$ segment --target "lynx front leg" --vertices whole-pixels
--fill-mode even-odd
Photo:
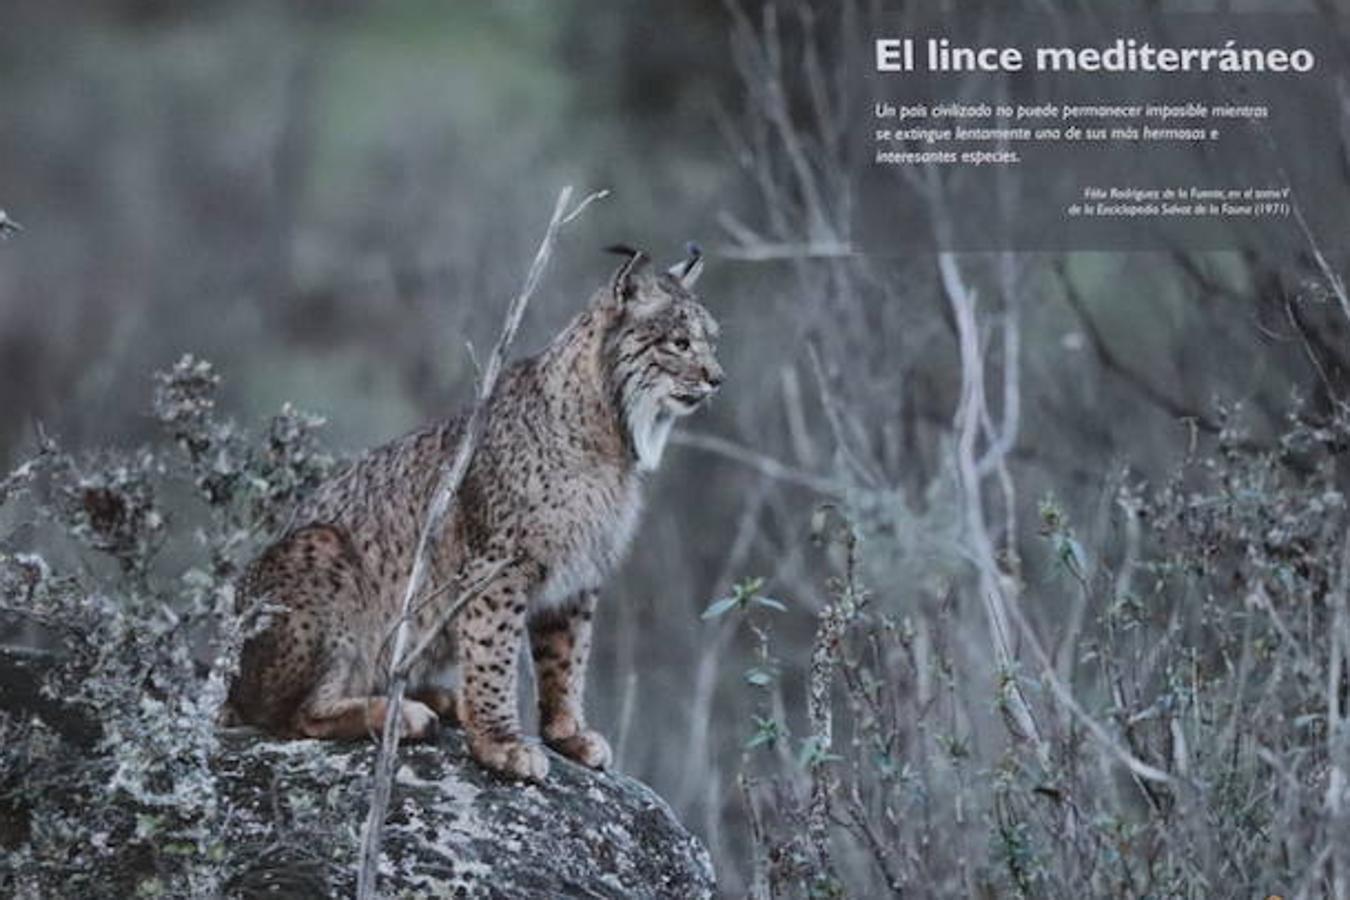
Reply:
[[[519,568],[504,573],[489,587],[470,600],[455,622],[462,684],[458,697],[458,717],[467,734],[472,754],[482,765],[512,777],[541,781],[548,775],[548,760],[542,748],[523,742],[519,723],[517,697],[517,662],[529,588],[534,583],[529,572]]]
[[[542,733],[546,742],[563,755],[592,768],[603,769],[611,763],[611,750],[604,736],[586,727],[583,703],[584,680],[591,640],[591,622],[597,598],[596,591],[584,591],[563,607],[536,614],[529,623],[531,648],[536,670]]]

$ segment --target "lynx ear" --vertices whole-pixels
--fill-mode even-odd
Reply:
[[[692,289],[702,273],[704,266],[704,261],[702,251],[698,244],[690,242],[687,248],[687,257],[666,270],[674,278],[687,290]]]
[[[649,257],[642,251],[626,245],[617,244],[604,248],[609,252],[629,257],[615,273],[611,281],[611,293],[613,298],[621,304],[631,299],[637,292],[636,275],[649,261]]]

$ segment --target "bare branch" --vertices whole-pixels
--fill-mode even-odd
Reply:
[[[750,262],[797,261],[808,259],[831,259],[852,258],[857,256],[857,250],[847,243],[833,242],[784,243],[783,242],[762,242],[742,244],[738,246],[726,245],[718,248],[718,254],[724,258]]]
[[[842,497],[846,487],[835,480],[809,473],[781,462],[769,456],[718,436],[694,432],[677,432],[671,436],[672,443],[704,450],[751,467],[767,477],[793,484],[833,497]]]
[[[1016,676],[1016,657],[1013,651],[1007,610],[1014,587],[1008,586],[999,568],[985,520],[976,453],[976,443],[981,429],[980,410],[983,405],[984,375],[973,292],[966,286],[953,254],[941,253],[938,260],[941,278],[957,324],[962,374],[962,392],[955,423],[958,482],[964,507],[965,535],[978,576],[980,593],[988,618],[995,659],[1001,678],[1005,678],[1003,711],[1010,733],[1016,738],[1031,742],[1041,757],[1048,760],[1049,751]]]
[[[752,877],[748,895],[751,900],[772,900],[774,894],[768,872],[767,850],[762,820],[752,794],[752,785],[743,771],[737,775],[736,782],[745,807],[750,830],[752,863]]]
[[[23,231],[24,229],[18,222],[9,217],[3,209],[0,209],[0,240],[8,239],[11,234]]]
[[[1347,637],[1350,632],[1350,536],[1344,543],[1337,583],[1328,599],[1333,611],[1332,626],[1330,630],[1330,657],[1326,677],[1327,752],[1329,767],[1325,797],[1325,807],[1332,835],[1344,835],[1350,823],[1350,812],[1347,808],[1347,795],[1350,791],[1347,771],[1350,767],[1350,729],[1342,687],[1347,665],[1350,661],[1350,642]],[[1335,896],[1346,896],[1350,891],[1350,847],[1345,840],[1334,838],[1330,846]]]
[[[387,692],[387,708],[380,747],[375,764],[371,801],[363,832],[359,864],[357,900],[371,900],[375,895],[383,825],[388,809],[400,735],[401,708],[407,685],[406,656],[411,634],[411,612],[427,584],[433,547],[443,530],[480,439],[485,422],[485,410],[529,302],[540,281],[561,228],[606,192],[591,194],[569,213],[572,189],[569,185],[560,192],[550,221],[522,287],[509,308],[504,325],[481,378],[477,400],[466,422],[455,454],[447,459],[420,534],[412,568],[404,596],[390,661],[390,682]],[[463,601],[462,597],[451,609],[457,609]]]

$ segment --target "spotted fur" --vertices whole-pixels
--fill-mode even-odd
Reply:
[[[639,519],[642,473],[657,467],[674,420],[693,411],[720,386],[724,374],[714,354],[718,325],[690,291],[702,265],[696,255],[666,272],[655,272],[639,252],[620,248],[627,258],[613,278],[544,350],[507,368],[488,403],[482,439],[432,558],[433,589],[415,610],[412,646],[430,642],[412,675],[400,724],[407,739],[428,736],[439,718],[455,719],[466,729],[472,751],[482,764],[512,776],[541,780],[547,773],[547,757],[521,737],[516,699],[518,648],[526,636],[535,662],[543,740],[564,754],[588,766],[603,767],[611,761],[608,744],[586,724],[582,696],[597,591],[624,553]],[[353,738],[383,728],[391,636],[410,574],[416,542],[440,469],[455,451],[465,419],[462,414],[371,450],[297,509],[294,526],[258,556],[241,585],[241,606],[272,609],[267,628],[247,642],[229,700],[232,716],[288,737]],[[435,630],[450,605],[468,588],[472,597],[446,628]],[[456,690],[437,685],[448,665],[459,669]]]

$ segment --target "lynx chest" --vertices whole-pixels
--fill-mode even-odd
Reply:
[[[636,528],[641,510],[640,484],[636,475],[621,478],[593,477],[569,478],[564,486],[564,500],[554,516],[538,554],[546,569],[545,580],[531,602],[536,609],[554,606],[581,591],[598,589],[621,561]]]

